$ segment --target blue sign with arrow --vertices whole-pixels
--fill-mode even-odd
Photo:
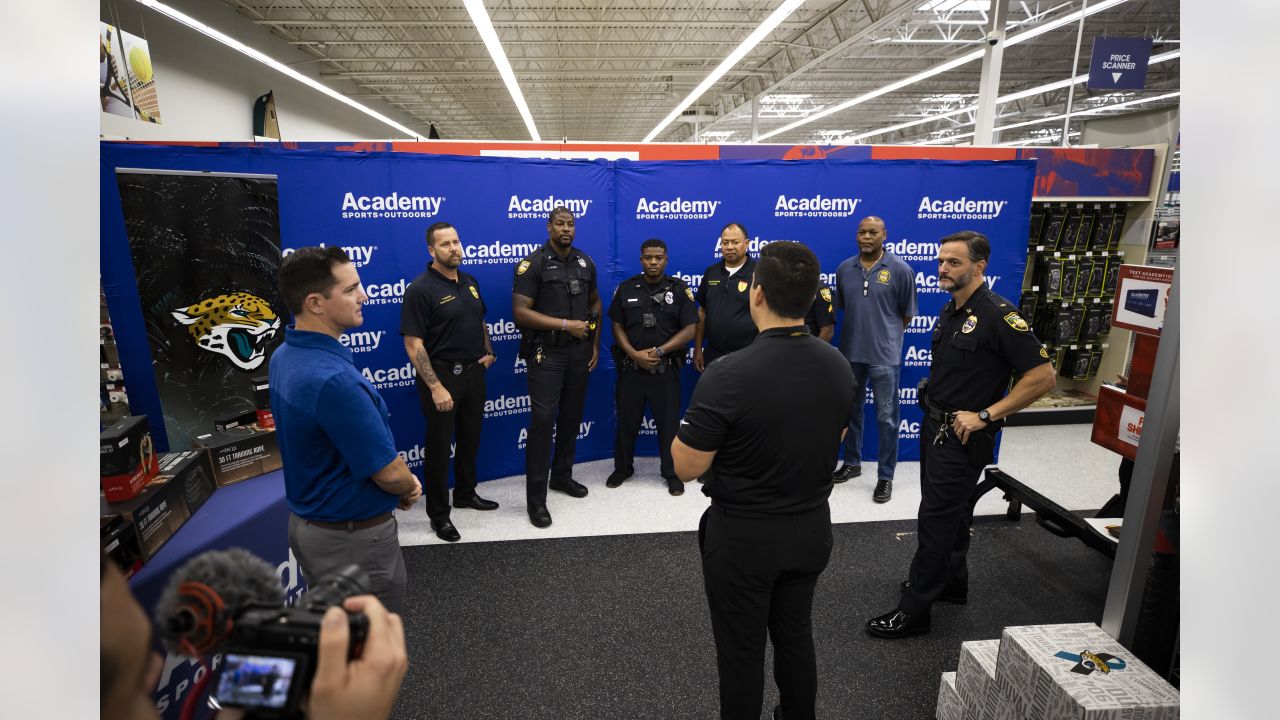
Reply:
[[[1094,42],[1087,86],[1092,90],[1125,89],[1144,89],[1152,44],[1151,38],[1117,38],[1097,37]]]

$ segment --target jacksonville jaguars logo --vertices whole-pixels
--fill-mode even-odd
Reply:
[[[172,315],[179,323],[188,326],[188,331],[198,346],[207,351],[225,356],[242,370],[254,370],[263,364],[267,345],[275,336],[282,322],[265,300],[248,293],[234,293],[215,296],[185,307],[172,310]]]

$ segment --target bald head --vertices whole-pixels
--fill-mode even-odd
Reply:
[[[874,216],[867,216],[860,221],[857,234],[857,241],[861,257],[865,261],[874,261],[880,256],[886,236],[885,224],[882,218]]]

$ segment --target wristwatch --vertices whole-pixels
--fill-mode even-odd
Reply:
[[[665,356],[665,352],[661,346],[655,348],[655,353],[659,358],[663,358]]]
[[[979,410],[978,415],[979,419],[986,423],[991,423],[992,421],[989,411],[986,409],[984,409],[980,411]]]

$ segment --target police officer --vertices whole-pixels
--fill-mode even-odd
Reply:
[[[750,312],[761,332],[749,346],[709,366],[700,380],[671,449],[678,475],[687,481],[714,466],[715,482],[703,486],[712,503],[700,523],[699,538],[704,578],[717,652],[721,719],[760,718],[767,635],[774,642],[775,674],[781,701],[773,716],[804,720],[815,718],[817,675],[811,616],[815,585],[831,557],[832,541],[829,501],[836,453],[854,401],[853,379],[839,350],[809,334],[802,321],[818,289],[819,263],[812,251],[797,242],[770,243],[761,253],[750,292]]]
[[[641,244],[642,273],[624,280],[617,288],[609,310],[614,340],[613,351],[618,374],[616,389],[617,427],[614,452],[615,468],[606,481],[607,487],[616,488],[634,474],[634,449],[646,402],[651,408],[657,428],[660,456],[660,471],[671,495],[683,495],[684,487],[675,472],[670,451],[679,418],[680,390],[680,371],[685,349],[693,337],[698,318],[693,292],[682,280],[664,274],[668,259],[666,243],[652,237]]]
[[[598,294],[596,265],[587,254],[574,247],[575,217],[566,207],[555,207],[548,216],[548,243],[521,260],[516,267],[513,286],[513,318],[522,331],[521,357],[528,363],[528,385],[532,408],[526,448],[526,483],[527,509],[533,526],[547,528],[552,521],[546,502],[548,487],[580,499],[588,494],[588,489],[572,478],[575,445],[585,401],[589,373],[598,362],[598,323],[602,304]],[[555,453],[552,461],[552,429],[555,433]]]
[[[932,602],[966,603],[968,584],[966,561],[973,510],[972,497],[982,469],[993,461],[995,437],[1004,419],[1029,405],[1056,385],[1048,354],[1012,304],[989,290],[983,275],[991,251],[988,239],[978,232],[963,231],[942,238],[938,254],[939,286],[953,296],[942,310],[933,334],[931,372],[919,395],[925,415],[921,428],[921,500],[918,519],[918,545],[896,609],[866,621],[866,632],[878,637],[897,638],[929,632]],[[1010,377],[1021,375],[1006,395]]]
[[[820,285],[817,295],[805,317],[805,325],[811,334],[826,342],[830,342],[834,335],[834,311],[833,296],[830,288]]]
[[[751,343],[757,332],[748,307],[748,291],[756,263],[747,252],[747,231],[743,225],[737,222],[726,225],[721,232],[720,239],[721,261],[712,265],[705,270],[696,294],[699,307],[699,321],[695,332],[693,364],[700,373],[712,362]]]
[[[451,442],[455,441],[453,507],[483,510],[496,510],[499,504],[478,496],[476,464],[486,391],[485,374],[495,359],[484,317],[486,309],[476,278],[460,270],[463,252],[458,233],[449,223],[438,222],[427,228],[426,238],[432,262],[406,289],[400,327],[406,352],[416,371],[416,387],[426,423],[424,472],[426,508],[433,529],[442,540],[453,542],[461,538],[451,520],[447,482]]]

